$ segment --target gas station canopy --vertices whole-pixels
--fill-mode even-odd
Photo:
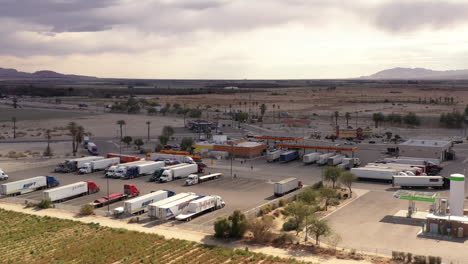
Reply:
[[[413,201],[432,202],[434,203],[440,196],[438,193],[428,192],[413,191],[405,190],[399,190],[393,194],[394,198]]]

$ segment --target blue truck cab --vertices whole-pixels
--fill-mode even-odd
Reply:
[[[50,188],[58,186],[61,183],[53,176],[46,176],[47,180],[47,188]]]

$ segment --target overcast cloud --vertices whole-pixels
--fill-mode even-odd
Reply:
[[[460,33],[468,26],[468,5],[466,1],[380,0],[233,0],[48,0],[0,0],[0,60],[11,64],[0,63],[0,67],[19,67],[23,70],[49,69],[64,72],[105,76],[116,76],[115,62],[110,63],[110,58],[119,57],[122,64],[133,64],[123,77],[164,78],[217,78],[268,77],[285,78],[344,77],[369,73],[382,67],[394,66],[414,66],[441,69],[461,66],[458,61],[449,62],[460,54],[467,54],[468,37]],[[105,66],[106,62],[97,60],[109,60],[109,67],[93,74],[96,68],[91,65]],[[215,76],[208,76],[212,66],[217,67]],[[124,61],[125,58],[142,61],[139,63]],[[285,68],[292,70],[283,76]],[[409,61],[401,61],[403,54]],[[445,43],[435,42],[443,38]],[[450,46],[452,51],[444,52]],[[228,57],[238,59],[224,60]]]

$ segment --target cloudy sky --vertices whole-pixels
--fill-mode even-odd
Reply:
[[[367,75],[383,69],[395,67],[422,67],[440,70],[468,68],[468,0],[225,0],[0,0],[0,67],[29,71],[48,69],[60,72],[106,77],[151,78],[255,79],[264,78],[276,79],[293,78],[340,78]]]

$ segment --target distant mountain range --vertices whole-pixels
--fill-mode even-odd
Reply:
[[[436,71],[428,69],[420,68],[402,68],[398,67],[398,68],[389,69],[381,71],[369,76],[364,76],[359,78],[366,79],[417,79],[440,80],[459,80],[461,79],[468,80],[468,70],[456,70],[440,71]]]
[[[45,70],[37,71],[33,73],[22,72],[15,70],[17,69],[12,69],[0,68],[0,80],[22,80],[26,79],[39,80],[48,80],[53,79],[68,80],[91,80],[98,79],[95,77],[77,75],[63,74],[52,71]]]

